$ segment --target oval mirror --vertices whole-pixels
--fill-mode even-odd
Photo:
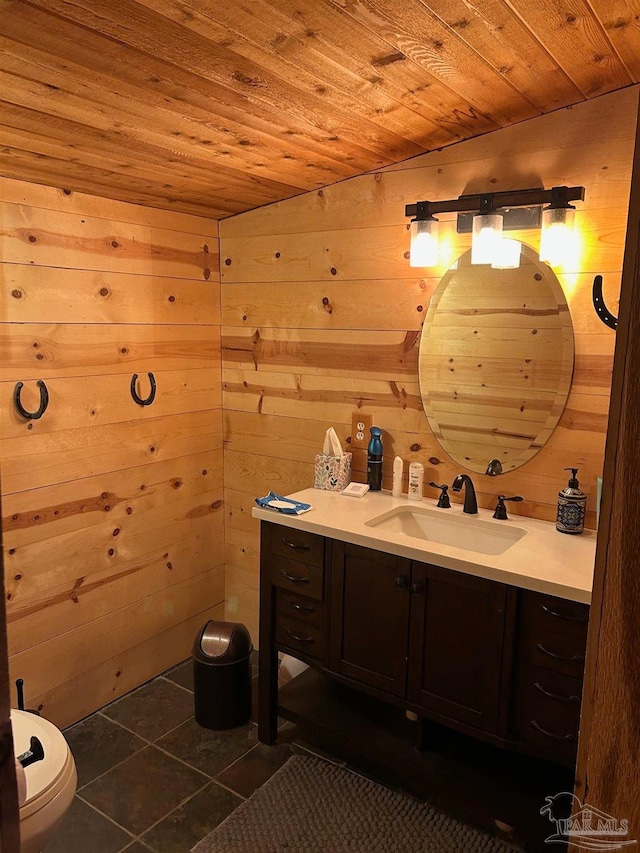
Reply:
[[[454,460],[474,472],[487,473],[490,461],[497,459],[505,473],[524,464],[542,448],[559,422],[570,390],[574,358],[573,333],[569,309],[560,284],[551,268],[538,260],[537,252],[523,244],[519,269],[494,269],[487,265],[471,265],[469,251],[462,255],[443,277],[432,298],[421,335],[419,358],[419,381],[424,410],[436,439]]]

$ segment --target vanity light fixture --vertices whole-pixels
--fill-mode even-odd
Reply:
[[[502,231],[539,228],[541,223],[541,208],[547,205],[542,212],[542,227],[540,259],[554,265],[561,263],[563,250],[567,245],[567,234],[572,226],[575,209],[569,202],[585,199],[585,188],[560,186],[549,189],[527,189],[485,194],[463,195],[456,199],[441,201],[422,201],[405,206],[405,216],[415,217],[411,223],[411,243],[410,266],[435,266],[437,262],[437,223],[435,213],[457,213],[457,229],[459,233],[472,231],[472,264],[486,263],[501,268],[515,268],[516,246],[503,246]],[[423,255],[419,248],[421,240],[430,248]],[[508,252],[512,253],[506,261],[507,266],[501,266]]]
[[[411,221],[410,230],[410,267],[432,267],[438,264],[438,220],[430,214],[430,202],[417,202],[416,218]]]

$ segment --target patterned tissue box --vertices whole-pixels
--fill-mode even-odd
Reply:
[[[314,488],[335,491],[340,491],[346,487],[351,481],[351,475],[352,453],[348,452],[341,456],[337,456],[320,453],[315,456],[314,483]]]

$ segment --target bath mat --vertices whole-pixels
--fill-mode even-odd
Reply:
[[[313,757],[294,755],[257,791],[193,848],[192,853],[514,853],[522,853],[521,849],[442,814],[431,807],[388,789],[343,768]]]

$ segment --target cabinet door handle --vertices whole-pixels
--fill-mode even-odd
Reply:
[[[535,682],[532,686],[547,697],[557,701],[568,702],[572,702],[579,703],[580,699],[577,695],[573,694],[569,696],[563,696],[547,691],[539,682]]]
[[[300,577],[289,575],[283,568],[280,573],[282,577],[291,582],[301,584],[306,584],[310,582],[308,577],[304,576]]]
[[[553,616],[553,617],[569,621],[574,621],[584,623],[588,622],[588,617],[582,616],[578,616],[567,614],[560,613],[545,605],[541,605],[541,610],[549,615]]]
[[[302,605],[295,601],[289,597],[287,597],[286,602],[289,606],[297,611],[310,613],[315,612],[316,607],[310,606]]]
[[[422,583],[413,583],[411,586],[411,590],[413,594],[418,595],[422,595],[424,591],[424,584]]]
[[[307,644],[314,644],[314,638],[309,636],[299,635],[287,628],[285,633],[291,638],[297,642]]]
[[[402,590],[407,589],[409,584],[407,578],[402,576],[394,578],[394,585],[397,589]]]
[[[545,729],[535,720],[531,720],[530,725],[545,736],[554,740],[562,741],[575,742],[577,738],[572,734],[568,733],[563,735],[556,734]]]
[[[543,644],[539,643],[537,645],[538,650],[544,654],[554,659],[565,662],[572,663],[583,663],[585,658],[581,655],[565,656],[548,650]]]
[[[310,550],[310,544],[298,543],[294,542],[285,538],[282,539],[282,544],[291,549],[295,550],[308,551]]]

